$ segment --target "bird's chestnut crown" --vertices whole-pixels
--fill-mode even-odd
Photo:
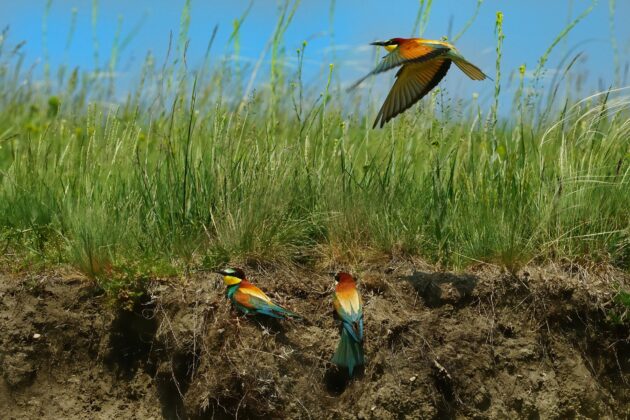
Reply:
[[[338,272],[334,277],[336,282],[345,281],[349,280],[352,281],[354,280],[350,274],[345,272]]]

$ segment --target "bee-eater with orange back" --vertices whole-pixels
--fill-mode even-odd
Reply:
[[[226,296],[232,303],[234,307],[245,314],[258,314],[280,319],[294,318],[295,319],[302,319],[299,315],[273,303],[267,295],[260,289],[248,281],[245,274],[242,269],[236,268],[227,268],[216,272],[224,276],[224,282],[227,287]]]
[[[341,336],[335,353],[332,360],[334,364],[340,367],[347,368],[351,377],[356,366],[364,365],[363,336],[363,311],[361,298],[354,279],[350,274],[344,272],[340,272],[334,277],[337,283],[334,294],[333,305],[336,317],[341,320]]]
[[[453,45],[448,42],[418,38],[393,38],[389,40],[374,42],[370,45],[382,46],[389,52],[373,70],[350,87],[349,90],[353,89],[370,76],[401,66],[396,76],[396,80],[380,110],[374,123],[373,129],[380,123],[380,127],[409,108],[433,89],[445,76],[453,61],[471,80],[483,80],[488,77],[477,67],[466,60]]]

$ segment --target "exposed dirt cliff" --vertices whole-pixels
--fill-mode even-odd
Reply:
[[[281,418],[562,418],[622,418],[630,413],[630,331],[628,323],[614,322],[625,308],[614,302],[615,289],[630,286],[628,275],[608,268],[586,269],[570,265],[529,268],[514,276],[484,265],[463,274],[433,272],[421,263],[392,263],[363,266],[357,272],[364,301],[367,363],[361,377],[349,381],[329,363],[339,335],[331,313],[332,278],[324,273],[297,269],[249,270],[250,279],[279,303],[306,316],[305,322],[283,322],[237,317],[225,299],[220,277],[206,272],[182,279],[148,281],[145,294],[117,306],[89,282],[74,274],[0,275],[0,409],[6,419],[47,418]]]

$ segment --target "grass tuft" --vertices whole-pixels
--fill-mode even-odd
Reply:
[[[630,270],[629,248],[630,192],[630,135],[628,90],[621,89],[604,92],[558,107],[524,101],[523,93],[539,89],[538,80],[527,86],[522,69],[511,117],[500,117],[498,102],[502,24],[497,16],[498,55],[495,100],[487,110],[476,101],[453,101],[443,89],[381,130],[369,130],[372,115],[361,97],[349,98],[333,82],[337,66],[326,67],[323,84],[304,86],[301,72],[307,43],[300,47],[294,75],[280,63],[285,59],[282,39],[300,2],[285,2],[280,7],[278,23],[269,43],[271,53],[270,88],[252,89],[262,58],[247,77],[239,66],[204,58],[205,67],[193,69],[185,64],[190,5],[186,3],[174,61],[157,66],[148,54],[138,86],[124,101],[106,102],[108,83],[75,70],[48,93],[36,86],[30,73],[23,71],[20,55],[6,45],[6,32],[0,42],[0,249],[42,261],[71,263],[99,282],[142,271],[156,274],[210,268],[230,261],[310,263],[325,255],[351,260],[367,252],[419,256],[446,267],[462,267],[479,261],[494,262],[513,270],[533,260],[580,259],[609,262]],[[417,25],[421,31],[426,27],[431,1],[425,3]],[[540,75],[553,45],[541,59],[535,74]],[[238,43],[238,28],[248,13],[236,23],[232,39]],[[93,0],[92,20],[95,27],[98,2]],[[94,39],[94,60],[98,66],[98,41]],[[108,69],[115,72],[117,58],[111,57]],[[544,108],[545,119],[536,118]],[[482,122],[491,121],[492,131]]]

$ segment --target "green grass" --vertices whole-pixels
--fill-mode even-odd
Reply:
[[[543,94],[535,80],[525,96],[523,84],[513,102],[511,117],[497,118],[498,99],[483,107],[476,101],[453,100],[447,91],[438,90],[383,130],[370,129],[379,99],[347,94],[336,86],[333,66],[323,85],[303,86],[300,68],[289,74],[279,63],[283,60],[282,37],[295,11],[287,2],[269,45],[272,53],[271,87],[254,90],[247,74],[230,64],[209,58],[205,67],[193,71],[183,68],[187,28],[182,29],[175,61],[160,65],[148,54],[139,84],[121,103],[109,103],[110,82],[63,67],[49,74],[58,81],[42,88],[18,82],[33,79],[5,35],[0,46],[0,250],[26,262],[71,263],[93,278],[104,280],[119,270],[136,275],[173,273],[183,269],[211,268],[231,260],[313,263],[329,257],[345,261],[373,253],[418,256],[446,267],[462,267],[478,261],[498,263],[512,270],[532,261],[568,259],[609,262],[625,270],[630,269],[630,141],[628,90],[598,94],[577,102],[558,103],[538,100]],[[299,59],[309,52],[305,44],[298,54]],[[499,55],[496,76],[501,75]]]

